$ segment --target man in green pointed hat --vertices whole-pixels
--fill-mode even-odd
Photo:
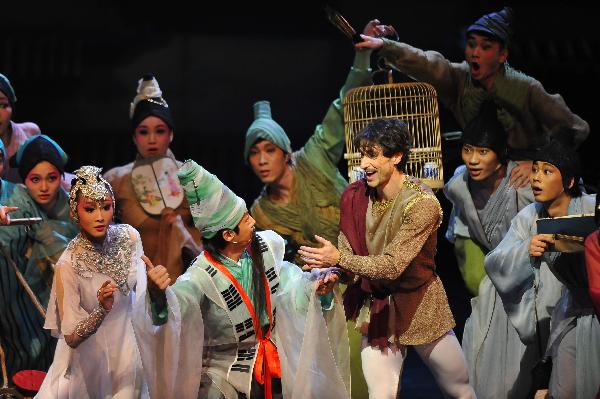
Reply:
[[[244,201],[230,190],[216,177],[193,161],[186,161],[179,171],[178,176],[187,198],[195,225],[201,231],[205,250],[171,287],[169,274],[163,265],[154,266],[146,256],[148,288],[138,285],[134,324],[151,397],[162,398],[271,398],[282,391],[284,397],[347,399],[350,388],[348,343],[340,294],[331,292],[338,275],[330,271],[309,273],[283,260],[284,240],[274,231],[254,232],[255,221],[248,212]]]
[[[263,190],[251,207],[251,213],[256,221],[257,228],[274,230],[286,239],[286,260],[302,262],[296,255],[297,248],[301,245],[316,245],[314,235],[318,233],[333,242],[337,242],[339,215],[339,201],[341,193],[347,185],[347,180],[339,173],[338,166],[344,151],[344,128],[342,100],[347,91],[356,87],[372,84],[370,65],[371,50],[358,49],[356,53],[353,65],[338,98],[333,101],[320,124],[316,126],[313,134],[300,150],[293,152],[289,138],[283,128],[273,119],[270,103],[266,101],[259,101],[254,104],[254,121],[247,130],[244,151],[244,158],[264,185]],[[377,35],[381,30],[379,21],[370,21],[364,29],[364,34]]]
[[[257,229],[274,230],[286,239],[286,250],[285,259],[300,264],[305,262],[296,254],[300,245],[317,246],[314,236],[318,234],[337,244],[339,217],[339,203],[342,192],[348,183],[338,170],[338,165],[344,152],[344,125],[342,100],[346,92],[354,88],[372,84],[370,65],[371,50],[357,48],[353,65],[337,98],[331,103],[321,123],[316,126],[313,134],[301,149],[293,153],[289,138],[283,128],[273,119],[269,101],[259,101],[254,104],[254,115],[255,119],[247,131],[244,150],[244,158],[264,185],[262,191],[251,207],[251,213],[255,220]],[[350,330],[353,349],[352,382],[352,398],[361,398],[367,396],[367,387],[361,372],[359,351],[360,337],[351,325]],[[363,33],[374,36],[383,36],[388,27],[373,19],[365,26]]]

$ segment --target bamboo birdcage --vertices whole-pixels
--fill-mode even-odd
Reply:
[[[348,162],[348,174],[351,182],[357,180],[362,174],[360,167],[360,155],[352,142],[355,137],[370,121],[380,118],[397,118],[406,122],[412,135],[412,147],[406,170],[407,174],[417,177],[434,190],[443,187],[443,174],[439,112],[436,90],[430,84],[419,82],[381,84],[355,88],[347,92],[343,100],[345,128],[345,135],[347,152],[344,157]]]

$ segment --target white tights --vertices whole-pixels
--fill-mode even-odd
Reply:
[[[430,370],[444,395],[451,398],[475,398],[475,393],[469,384],[467,367],[463,352],[452,330],[429,344],[412,346]],[[407,350],[404,345],[393,351],[389,348],[385,353],[378,348],[369,346],[366,337],[363,337],[362,342],[361,356],[363,373],[367,382],[370,399],[395,399],[400,389],[400,378]]]

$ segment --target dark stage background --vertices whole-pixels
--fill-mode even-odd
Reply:
[[[70,156],[69,171],[87,163],[109,168],[130,162],[135,154],[127,112],[141,74],[154,73],[175,116],[176,128],[172,149],[178,159],[194,158],[250,203],[262,187],[242,159],[244,133],[253,120],[252,105],[256,100],[271,100],[273,115],[289,134],[295,150],[308,139],[343,83],[354,56],[353,46],[325,19],[322,2],[280,2],[273,4],[194,3],[194,8],[187,2],[103,2],[13,2],[3,5],[0,44],[0,71],[11,79],[18,98],[13,120],[38,122],[43,132],[56,139]],[[561,93],[571,109],[590,123],[592,133],[580,151],[585,165],[584,178],[594,192],[600,175],[597,152],[600,144],[595,131],[600,119],[595,98],[600,76],[600,44],[597,32],[597,15],[588,3],[535,1],[459,1],[329,2],[360,31],[372,17],[397,27],[401,40],[424,49],[437,50],[453,61],[463,60],[464,29],[482,14],[501,9],[505,3],[514,7],[516,37],[509,56],[510,65],[540,80],[549,93]],[[456,268],[451,246],[443,239],[444,223],[439,234],[438,266],[457,319],[456,335],[461,336],[462,326],[470,310],[469,299]],[[412,398],[440,397],[423,368],[413,352],[405,369],[403,393]],[[444,143],[444,164],[447,178],[458,164],[458,144]],[[451,114],[441,106],[442,133],[458,129]],[[438,194],[447,218],[450,209],[442,194]]]

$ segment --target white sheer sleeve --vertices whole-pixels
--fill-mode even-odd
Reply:
[[[166,398],[197,399],[202,369],[202,357],[204,338],[204,326],[200,304],[203,298],[203,294],[195,283],[193,275],[195,267],[192,265],[185,274],[181,276],[174,285],[166,289],[167,307],[167,322],[159,326],[153,324],[149,295],[147,291],[146,268],[138,268],[138,279],[133,319],[134,329],[142,360],[144,374],[152,398]]]
[[[276,305],[276,342],[281,363],[283,392],[285,398],[301,399],[310,397],[344,399],[349,398],[350,388],[349,345],[341,295],[336,287],[333,307],[326,311],[322,309],[321,302],[316,293],[316,275],[304,272],[297,266],[283,261],[280,270],[280,289],[273,298]]]

